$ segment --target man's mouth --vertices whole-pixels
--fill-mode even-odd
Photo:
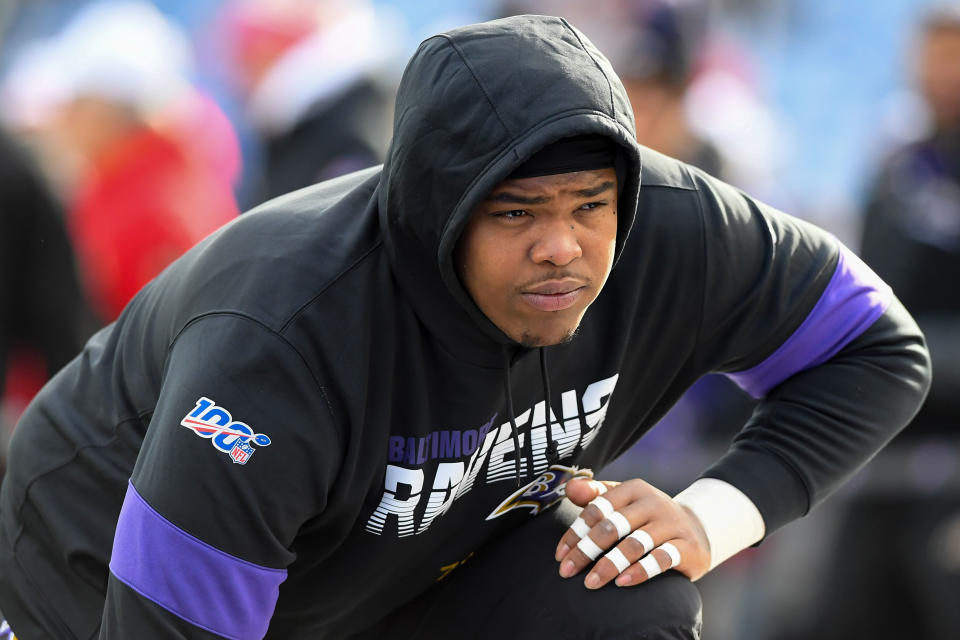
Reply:
[[[574,306],[586,290],[585,284],[578,280],[564,279],[566,280],[548,281],[529,287],[522,291],[522,297],[531,305],[541,311],[560,311]]]

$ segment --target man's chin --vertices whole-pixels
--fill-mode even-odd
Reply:
[[[576,337],[579,325],[567,330],[554,335],[539,334],[532,332],[525,332],[519,337],[518,341],[520,345],[526,348],[536,348],[556,345],[569,343]]]

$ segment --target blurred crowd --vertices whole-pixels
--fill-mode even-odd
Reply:
[[[797,640],[801,638],[948,638],[960,634],[960,401],[960,292],[951,279],[960,276],[960,5],[906,0],[841,3],[795,0],[480,0],[457,3],[374,0],[111,0],[17,3],[0,0],[0,373],[0,458],[20,412],[44,381],[75,355],[92,332],[115,319],[133,295],[177,256],[230,219],[274,196],[380,162],[389,142],[394,91],[404,63],[422,37],[453,25],[518,13],[561,14],[585,32],[612,61],[630,94],[640,143],[696,165],[786,211],[817,222],[856,250],[893,287],[928,335],[934,366],[934,388],[915,422],[823,508],[717,569],[701,582],[708,639]],[[640,476],[667,491],[677,491],[725,448],[754,405],[723,376],[700,381],[647,437],[606,472],[608,479]]]

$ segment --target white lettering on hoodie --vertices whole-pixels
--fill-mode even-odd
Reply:
[[[417,535],[424,532],[459,499],[470,491],[484,467],[486,484],[513,479],[515,475],[513,428],[508,420],[496,428],[491,428],[492,421],[480,428],[475,446],[471,438],[464,438],[471,446],[463,447],[461,461],[430,464],[429,450],[439,445],[441,451],[453,451],[452,447],[444,446],[454,432],[434,432],[420,439],[391,436],[390,461],[386,466],[384,491],[380,503],[369,518],[365,528],[367,532],[380,535],[395,523],[398,537]],[[579,446],[584,449],[592,442],[603,425],[609,401],[620,374],[590,384],[580,397],[581,413],[575,388],[561,393],[562,423],[551,410],[550,427],[561,458],[570,454]],[[529,433],[533,454],[533,474],[541,473],[549,467],[545,452],[547,448],[545,402],[541,401],[515,417],[521,453],[520,465],[523,476],[531,472],[525,441]],[[433,474],[425,510],[416,524],[415,511],[426,494],[424,488],[428,472]],[[395,462],[424,465],[410,468]]]

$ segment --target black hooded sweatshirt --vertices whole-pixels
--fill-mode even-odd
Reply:
[[[521,525],[563,494],[559,483],[584,468],[598,469],[632,446],[701,375],[725,371],[763,401],[728,453],[704,474],[730,482],[756,503],[769,532],[805,513],[863,464],[912,417],[928,386],[928,360],[921,333],[884,284],[828,233],[771,209],[684,164],[637,146],[625,91],[602,54],[563,19],[525,16],[465,27],[428,39],[418,48],[400,83],[392,144],[385,164],[277,199],[221,229],[163,272],[40,393],[17,428],[0,506],[0,609],[23,638],[341,638],[361,629],[420,593],[485,541]],[[622,150],[616,265],[573,341],[536,352],[513,343],[474,305],[455,273],[451,254],[474,205],[532,153],[555,140],[579,134],[608,135]],[[550,439],[560,459],[547,460]]]

